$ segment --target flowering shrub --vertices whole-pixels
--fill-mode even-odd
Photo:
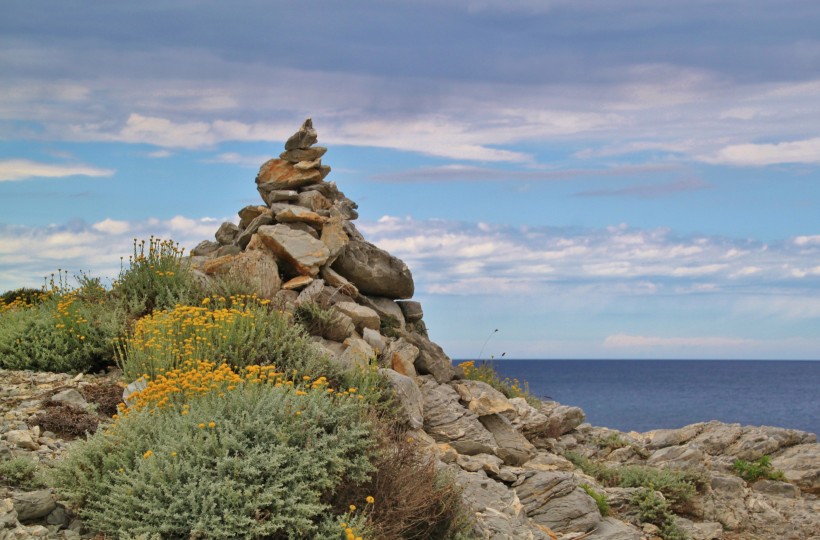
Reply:
[[[116,309],[104,302],[100,294],[98,280],[82,280],[79,288],[73,289],[62,282],[55,286],[52,279],[52,288],[40,294],[33,303],[29,303],[30,298],[18,298],[0,308],[0,367],[8,369],[25,369],[69,372],[88,371],[98,369],[113,361],[113,341],[122,329],[123,320]]]
[[[178,304],[194,303],[200,294],[196,281],[189,267],[183,263],[183,249],[171,240],[164,240],[151,236],[147,244],[145,240],[133,242],[133,255],[129,256],[128,267],[122,267],[118,279],[114,282],[113,294],[132,316],[138,317],[158,309],[169,309]]]
[[[205,297],[199,306],[177,306],[170,310],[157,311],[137,321],[131,336],[119,344],[118,361],[126,379],[132,380],[144,374],[154,377],[200,359],[226,363],[238,368],[254,364],[275,364],[290,367],[296,361],[306,361],[315,356],[308,339],[299,328],[289,323],[285,315],[270,308],[267,301],[251,296],[232,296],[227,298],[221,297]],[[301,371],[302,366],[292,366]]]
[[[366,404],[349,391],[333,391],[317,378],[284,381],[281,372],[259,368],[237,373],[227,368],[203,366],[199,383],[208,378],[210,389],[189,394],[170,385],[185,377],[169,376],[150,382],[137,398],[137,405],[122,415],[107,429],[76,445],[56,469],[55,477],[64,494],[75,503],[81,516],[93,530],[117,537],[127,534],[157,534],[164,538],[326,538],[339,537],[342,512],[334,513],[327,501],[348,483],[363,483],[371,471],[370,458],[374,444],[372,430],[366,418]]]

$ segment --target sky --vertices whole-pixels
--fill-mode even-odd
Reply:
[[[820,4],[814,0],[447,0],[275,1],[157,0],[102,2],[25,0],[4,3],[0,29],[0,290],[39,285],[57,268],[114,279],[135,238],[172,238],[190,249],[247,205],[259,202],[253,179],[260,164],[280,153],[285,139],[311,116],[337,186],[359,205],[358,227],[370,241],[404,260],[412,271],[431,335],[453,358],[567,358],[820,359],[820,21]]]

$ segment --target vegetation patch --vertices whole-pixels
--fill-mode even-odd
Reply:
[[[783,472],[772,468],[770,455],[765,455],[755,461],[750,462],[742,459],[737,459],[733,462],[732,471],[750,484],[760,479],[766,479],[784,481],[785,477]]]

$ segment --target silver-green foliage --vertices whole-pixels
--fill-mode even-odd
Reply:
[[[222,396],[208,394],[191,402],[187,416],[173,409],[152,413],[141,411],[131,412],[105,433],[101,432],[84,442],[79,442],[56,470],[55,478],[64,495],[78,505],[79,513],[91,529],[118,537],[128,534],[159,534],[164,539],[213,538],[314,538],[336,522],[325,501],[345,482],[363,482],[371,471],[370,456],[374,443],[365,415],[365,404],[352,397],[335,397],[318,390],[299,397],[293,389],[247,384]]]

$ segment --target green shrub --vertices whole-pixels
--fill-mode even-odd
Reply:
[[[587,484],[582,484],[580,487],[591,497],[593,498],[600,513],[602,517],[607,517],[610,512],[610,508],[608,503],[607,498],[605,493],[599,492]]]
[[[55,470],[55,482],[91,529],[114,536],[159,534],[162,538],[339,538],[342,510],[334,509],[327,503],[342,486],[365,482],[371,470],[372,430],[365,418],[365,404],[354,397],[329,394],[322,388],[301,392],[291,386],[247,383],[223,393],[210,392],[190,400],[188,408],[173,407],[159,410],[146,407],[128,412],[107,430],[76,444]]]
[[[594,461],[574,452],[566,452],[565,457],[585,473],[595,478],[604,485],[612,487],[641,487],[656,491],[660,491],[673,507],[681,508],[692,499],[699,488],[704,487],[706,480],[703,474],[697,471],[691,470],[659,469],[651,467],[637,465],[617,466],[609,467],[600,462]]]
[[[77,289],[62,288],[55,290],[34,305],[17,306],[0,312],[0,367],[8,369],[24,369],[67,372],[94,371],[114,361],[114,340],[122,331],[124,319],[116,307],[100,299],[97,287],[83,286]]]
[[[664,540],[689,540],[689,535],[677,525],[674,514],[668,501],[663,498],[658,496],[656,492],[650,488],[642,488],[631,497],[630,502],[637,510],[639,522],[655,524],[660,530],[660,537]]]
[[[33,488],[42,487],[43,483],[38,474],[38,465],[36,461],[25,457],[15,457],[10,459],[0,461],[0,484],[10,487]]]
[[[476,361],[469,361],[458,364],[467,379],[481,381],[486,383],[503,394],[508,398],[515,398],[520,397],[524,398],[532,405],[537,407],[541,404],[540,400],[534,397],[529,391],[528,383],[524,382],[523,384],[517,379],[506,378],[502,379],[493,367],[491,362],[483,361],[476,365]]]
[[[751,462],[741,459],[737,459],[733,462],[732,469],[735,473],[746,481],[752,483],[761,478],[783,481],[785,477],[783,472],[778,470],[774,470],[771,464],[771,458],[767,454],[755,461]]]
[[[257,364],[274,364],[281,368],[306,372],[310,364],[317,362],[317,353],[301,328],[291,323],[285,314],[268,308],[267,301],[249,297],[210,298],[206,297],[200,306],[179,306],[169,311],[163,310],[146,316],[135,323],[132,335],[120,343],[117,358],[126,380],[133,380],[146,373],[152,378],[159,374],[182,366],[186,361],[207,360],[227,363],[236,368]]]
[[[179,304],[187,304],[196,303],[202,294],[194,276],[188,265],[183,263],[183,250],[171,240],[163,240],[151,236],[147,245],[145,239],[139,242],[134,238],[133,255],[129,256],[128,268],[122,267],[111,293],[127,311],[131,317],[138,318],[155,310],[170,309]]]

